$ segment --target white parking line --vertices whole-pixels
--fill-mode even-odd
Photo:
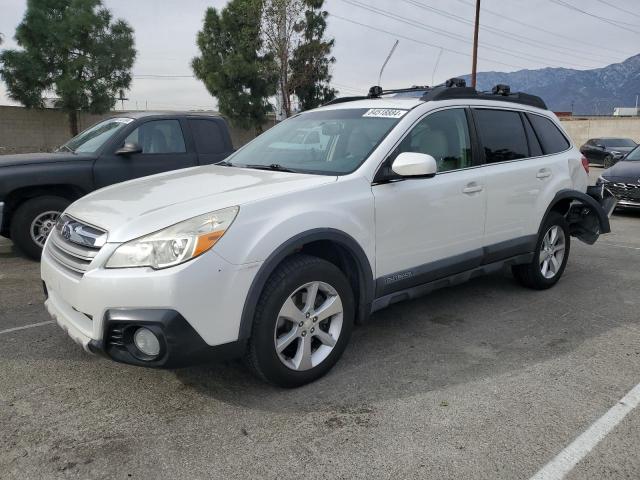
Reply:
[[[51,324],[55,322],[53,321],[46,321],[44,322],[36,323],[18,327],[11,328],[3,330],[0,330],[0,335],[9,333],[26,329],[38,327]]]
[[[533,476],[530,480],[559,480],[563,478],[603,439],[634,409],[640,404],[640,384],[638,384],[615,405],[555,457]]]

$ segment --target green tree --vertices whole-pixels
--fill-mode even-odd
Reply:
[[[290,63],[293,90],[299,101],[302,110],[307,110],[315,108],[335,98],[336,90],[330,87],[331,76],[329,67],[337,60],[330,54],[334,44],[334,39],[325,39],[325,32],[327,25],[326,21],[328,14],[323,8],[324,0],[305,0],[306,7],[304,20],[300,22],[298,27],[302,34],[301,41],[295,50]]]
[[[192,68],[196,77],[203,81],[210,94],[218,99],[218,108],[233,124],[245,128],[256,128],[259,132],[266,120],[266,114],[273,110],[268,100],[275,92],[275,80],[272,55],[262,53],[262,42],[260,36],[261,0],[232,0],[219,12],[214,8],[207,9],[202,29],[197,35],[197,43],[201,55],[192,60]]]
[[[6,83],[10,97],[29,108],[44,108],[44,94],[50,92],[57,97],[55,105],[68,113],[71,133],[78,134],[78,111],[101,113],[109,111],[115,104],[118,93],[129,88],[131,81],[131,71],[136,55],[132,28],[122,20],[113,20],[111,12],[102,6],[101,0],[28,0],[26,13],[15,34],[20,50],[6,49],[0,56],[0,75]]]

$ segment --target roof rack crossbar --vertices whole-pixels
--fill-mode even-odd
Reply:
[[[453,78],[448,80],[443,84],[431,87],[425,86],[413,86],[408,88],[384,90],[379,86],[375,86],[371,87],[367,96],[357,96],[337,98],[323,105],[330,105],[358,100],[371,99],[379,99],[382,95],[421,91],[425,93],[419,99],[426,102],[430,101],[460,99],[473,99],[502,101],[523,104],[547,110],[547,105],[541,97],[521,92],[511,92],[509,85],[499,84],[495,86],[491,91],[478,91],[472,87],[467,87],[464,79],[457,78]]]

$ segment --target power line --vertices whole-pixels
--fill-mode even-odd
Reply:
[[[416,0],[402,0],[404,2],[460,23],[473,26],[473,22],[463,17],[422,3]],[[523,36],[505,31],[486,25],[484,25],[482,30],[490,32],[498,36],[512,39],[518,42],[530,45],[536,48],[541,48],[538,42],[533,41]],[[561,51],[560,47],[550,45],[552,46],[545,49],[550,50],[554,50],[562,55],[568,55]],[[588,66],[590,67],[579,65],[584,68],[595,68],[592,66]],[[592,61],[591,57],[586,59]],[[575,54],[571,54],[571,56],[576,56]]]
[[[571,10],[576,11],[588,16],[599,20],[603,22],[617,27],[628,31],[633,33],[640,34],[640,31],[634,30],[625,26],[626,25],[631,26],[635,26],[629,23],[623,22],[593,14],[577,7],[565,1],[561,0],[548,0],[553,3],[564,7]]]
[[[606,51],[619,55],[623,55],[627,57],[634,55],[634,53],[627,53],[614,50],[592,43],[586,42],[583,40],[577,40],[569,36],[565,35],[507,16],[503,12],[499,12],[483,7],[482,12],[498,17],[503,20],[534,30],[566,40]],[[610,61],[610,57],[600,54],[594,54],[593,52],[565,46],[560,47],[556,44],[535,39],[535,43],[548,46],[555,50],[563,50],[580,53],[587,56],[581,58],[588,58],[596,56]],[[528,38],[511,32],[501,32],[512,36],[522,38],[529,40]],[[473,7],[473,3],[467,0],[456,0],[461,3]],[[484,28],[492,32],[499,30],[485,24]],[[531,42],[521,42],[531,44]]]
[[[392,32],[360,22],[335,14],[331,14],[331,17],[335,18],[357,25],[373,30],[393,36],[397,38],[401,38],[413,42],[435,48],[442,49],[446,51],[468,57],[472,57],[469,53],[464,52],[439,45],[434,44],[403,35]],[[493,63],[515,68],[526,69],[527,67],[520,65],[516,65],[487,58],[479,57],[481,59]]]
[[[635,13],[631,11],[624,9],[620,7],[605,0],[595,0],[597,1],[612,8],[617,10],[637,17],[640,18],[640,14]]]
[[[448,32],[448,31],[426,25],[422,23],[373,6],[369,6],[357,0],[341,0],[345,3],[356,6],[391,19],[425,30],[463,42],[469,44],[473,43],[465,37]],[[527,61],[534,59],[547,63],[550,60],[548,56],[544,57],[539,56],[529,53],[505,48],[501,45],[499,45],[483,42],[483,47],[504,54]],[[572,63],[570,65],[585,68],[595,68],[591,65],[584,65]],[[551,59],[560,64],[567,64],[563,60],[555,59]]]

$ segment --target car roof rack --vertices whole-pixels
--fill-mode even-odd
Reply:
[[[493,87],[491,91],[477,91],[475,88],[466,86],[466,80],[459,78],[451,78],[443,84],[431,87],[425,86],[414,86],[409,88],[385,90],[378,86],[371,87],[367,96],[358,96],[337,98],[323,105],[330,105],[359,100],[380,98],[384,95],[405,93],[410,92],[424,92],[420,99],[425,102],[430,101],[460,99],[471,99],[503,101],[527,105],[547,110],[547,105],[541,97],[521,92],[511,92],[510,86],[503,84],[499,84]]]

